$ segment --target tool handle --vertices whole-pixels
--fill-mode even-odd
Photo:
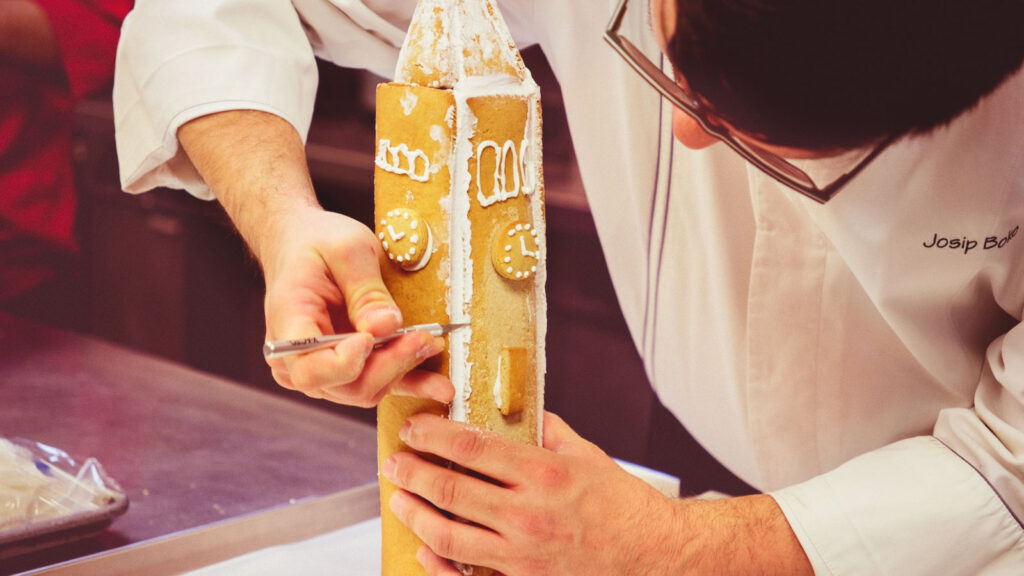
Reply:
[[[352,337],[358,333],[344,333],[346,334],[325,335],[292,340],[283,340],[266,342],[263,347],[263,354],[268,359],[308,352],[332,346],[345,339]],[[410,326],[401,328],[390,334],[374,339],[374,347],[379,347],[408,333],[415,331],[425,331],[435,336],[439,336],[448,332],[451,325],[447,326],[435,323]]]
[[[266,342],[263,347],[263,354],[268,359],[276,358],[285,356],[307,352],[329,347],[341,341],[352,337],[356,333],[346,333],[344,334],[328,335],[290,340],[285,340]]]

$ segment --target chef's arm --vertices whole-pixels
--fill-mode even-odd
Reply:
[[[382,463],[381,473],[398,488],[385,502],[428,548],[416,554],[428,574],[457,575],[444,558],[467,564],[488,566],[507,575],[570,574],[621,576],[694,574],[699,575],[752,574],[786,576],[811,576],[811,567],[783,514],[770,496],[760,495],[710,501],[670,499],[621,467],[599,447],[581,437],[553,413],[544,413],[542,447],[532,446],[426,412],[407,419],[399,434],[410,450],[395,453]],[[436,463],[453,462],[456,470]],[[495,482],[480,482],[481,475]],[[427,453],[439,458],[422,458]]]
[[[212,121],[216,113],[234,110],[264,111],[287,121],[303,141],[311,123],[317,84],[317,72],[313,51],[296,13],[289,2],[253,2],[249,0],[177,0],[173,2],[138,0],[123,26],[118,46],[113,94],[115,132],[122,187],[130,193],[144,192],[159,187],[183,189],[202,199],[213,199],[210,188],[179,144],[179,129],[188,122],[202,118]],[[243,166],[248,160],[237,156],[234,161]]]
[[[1024,563],[1024,531],[1020,522],[1024,510],[1024,328],[1020,324],[991,344],[973,407],[942,410],[932,435],[907,439],[863,455],[817,478],[773,493],[818,574],[899,574],[909,576],[939,574],[954,576],[1015,573]]]
[[[407,379],[403,375],[443,347],[443,340],[416,332],[371,355],[372,338],[397,329],[403,321],[380,279],[379,245],[369,228],[344,215],[324,211],[316,204],[302,146],[311,122],[317,84],[314,50],[318,32],[309,24],[310,37],[295,6],[290,1],[218,0],[139,0],[124,24],[118,50],[114,94],[116,140],[123,189],[140,193],[156,187],[183,188],[202,199],[218,198],[262,265],[267,285],[265,306],[268,339],[288,339],[355,330],[365,334],[316,353],[270,360],[275,379],[284,386],[339,403],[368,406],[390,391],[448,401],[453,393],[450,382],[436,375]],[[335,9],[336,15],[321,18],[359,37],[358,27]],[[380,56],[381,50],[353,45],[353,65],[363,53]]]
[[[753,495],[709,501],[680,501],[676,505],[680,510],[682,528],[677,533],[686,535],[679,555],[670,563],[676,570],[668,573],[717,574],[750,574],[798,576],[810,576],[814,574],[806,556],[778,505],[769,495]]]
[[[367,335],[347,340],[327,351],[269,361],[275,379],[283,386],[339,403],[368,407],[374,405],[387,390],[448,402],[453,394],[449,381],[439,377],[401,378],[427,357],[442,351],[444,340],[423,333],[412,335],[368,359],[373,347],[371,335],[382,336],[402,326],[402,316],[381,279],[379,243],[364,224],[343,215],[324,211],[317,203],[306,162],[302,140],[291,124],[277,116],[263,112],[242,110],[216,113],[189,121],[177,133],[189,160],[223,206],[263,267],[267,288],[265,303],[267,340],[293,339],[356,330]]]
[[[320,209],[307,167],[302,139],[293,126],[276,115],[254,110],[231,110],[207,115],[187,122],[178,130],[178,138],[188,157],[228,214],[258,260],[266,266],[274,247],[274,238],[281,234],[281,229],[296,212]]]
[[[393,70],[402,36],[396,29],[386,34],[387,23],[357,2],[340,7],[326,0],[307,0],[296,5],[287,0],[138,0],[121,30],[113,95],[117,149],[123,189],[135,193],[162,187],[184,189],[200,198],[211,199],[213,194],[178,145],[177,134],[183,124],[200,117],[229,110],[257,110],[274,114],[290,123],[304,141],[311,123],[318,79],[315,55],[349,67],[367,68],[382,73]],[[329,35],[340,39],[328,49],[321,40]]]

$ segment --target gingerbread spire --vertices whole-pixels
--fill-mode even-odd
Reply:
[[[493,0],[419,0],[405,41],[401,50],[395,76],[396,82],[439,88],[455,88],[459,82],[476,77],[503,76],[522,81],[529,78],[529,74],[512,39],[511,35]]]

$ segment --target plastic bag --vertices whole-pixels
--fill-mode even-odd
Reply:
[[[0,437],[0,532],[14,530],[36,523],[102,509],[124,498],[124,492],[95,459],[89,458],[80,466],[64,451],[44,444],[20,439],[8,440]]]

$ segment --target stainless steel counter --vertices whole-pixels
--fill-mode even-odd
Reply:
[[[0,562],[0,575],[12,574],[87,555],[107,552],[182,533],[252,517],[263,511],[319,502],[356,506],[359,520],[375,507],[376,448],[374,428],[337,415],[101,341],[53,329],[0,314],[0,436],[21,437],[56,446],[79,458],[96,457],[127,492],[131,507],[104,532],[86,540]]]

